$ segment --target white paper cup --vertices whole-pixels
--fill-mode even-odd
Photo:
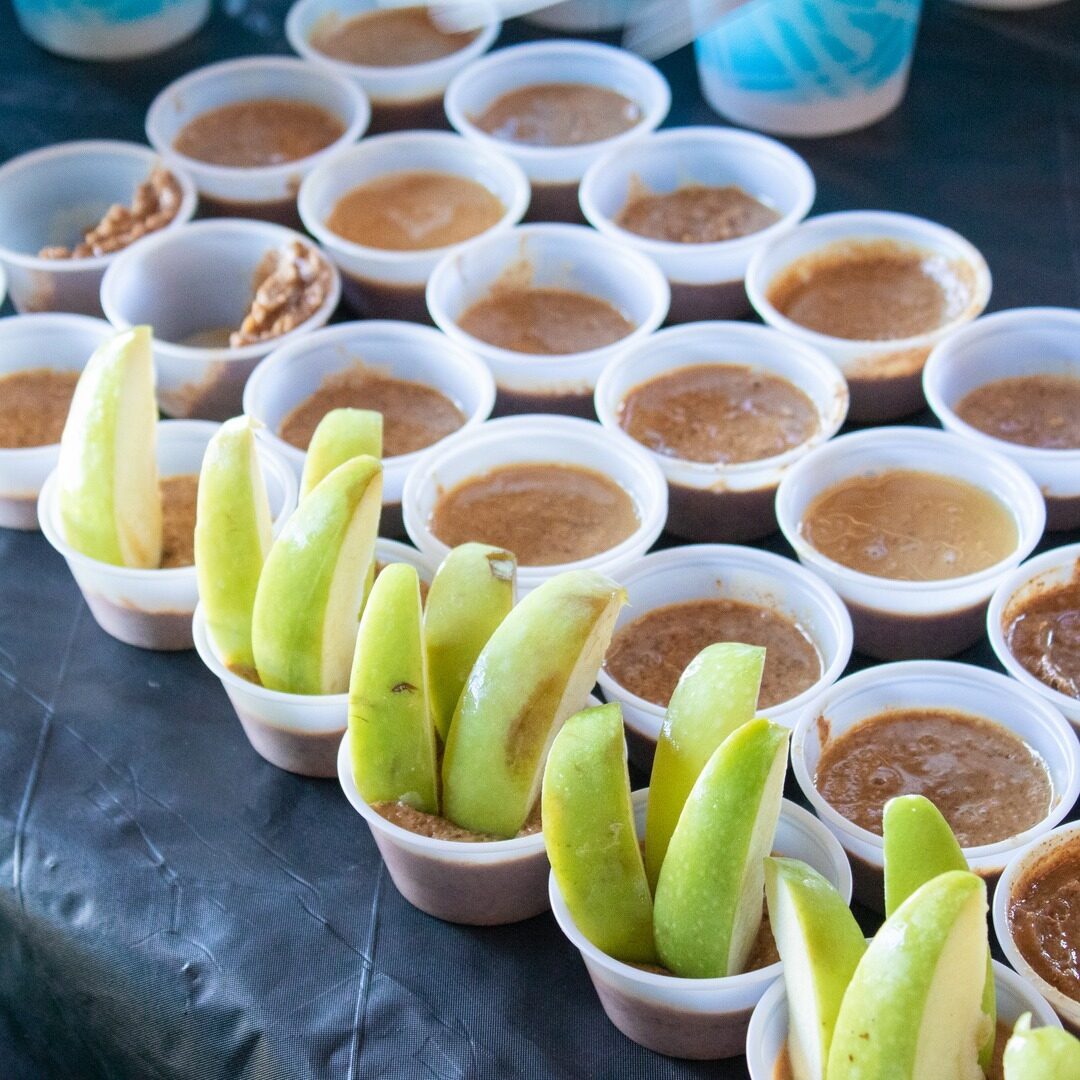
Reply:
[[[145,240],[120,254],[102,280],[101,301],[107,318],[118,330],[148,323],[154,330],[153,346],[159,407],[166,415],[223,420],[240,413],[244,383],[258,362],[273,350],[302,337],[326,323],[337,306],[340,295],[340,279],[335,267],[312,241],[291,230],[273,223],[230,219],[202,221]],[[218,327],[239,328],[252,303],[255,275],[261,261],[270,252],[296,241],[322,254],[330,270],[330,287],[325,301],[313,315],[285,335],[241,347],[208,348],[179,344],[195,332]]]
[[[466,416],[464,428],[474,428],[489,417],[495,396],[494,382],[484,364],[467,351],[451,343],[435,329],[402,322],[370,320],[327,327],[272,352],[253,372],[244,390],[244,411],[265,425],[257,433],[291,464],[299,480],[306,454],[278,435],[286,415],[317,391],[324,379],[361,362],[397,378],[419,382],[442,391]],[[401,504],[405,478],[425,450],[383,459],[383,507],[380,531],[387,535],[403,535]]]
[[[170,651],[192,648],[192,616],[199,598],[195,566],[160,569],[141,569],[110,565],[76,551],[65,539],[60,515],[58,482],[55,470],[46,480],[39,499],[38,512],[42,531],[50,544],[64,557],[94,618],[105,632],[125,643],[146,649]],[[199,473],[206,446],[220,425],[203,421],[161,421],[158,426],[157,458],[161,477]],[[266,482],[275,536],[295,505],[297,486],[291,470],[269,447],[260,447],[259,459]]]
[[[800,459],[784,475],[777,490],[776,509],[779,526],[801,562],[820,575],[841,596],[853,618],[856,649],[868,655],[887,660],[955,655],[983,635],[985,607],[996,586],[1032,551],[1042,534],[1046,512],[1040,491],[1024,470],[1002,455],[975,447],[954,435],[931,429],[908,427],[885,427],[844,435],[825,443]],[[1011,555],[980,571],[950,579],[927,581],[910,581],[880,577],[856,571],[824,556],[801,535],[799,525],[808,507],[819,494],[853,477],[877,475],[892,470],[913,470],[938,474],[971,484],[995,496],[1014,517],[1018,540]]]
[[[837,367],[822,353],[767,327],[739,322],[701,322],[665,329],[635,343],[606,365],[598,381],[594,397],[595,411],[603,426],[623,439],[639,445],[619,424],[619,409],[626,396],[636,387],[659,376],[699,364],[740,364],[787,380],[809,397],[817,411],[817,428],[806,441],[781,454],[752,461],[730,464],[704,463],[679,459],[648,449],[663,470],[669,486],[668,532],[695,541],[746,541],[776,532],[775,495],[780,479],[791,464],[838,432],[847,414],[848,388]]]
[[[970,868],[986,880],[991,891],[1009,859],[1032,840],[1047,833],[1069,813],[1080,794],[1080,745],[1059,710],[1004,675],[971,665],[936,661],[911,661],[872,667],[837,681],[804,711],[794,733],[791,748],[792,767],[798,783],[817,815],[841,842],[852,864],[857,899],[878,912],[884,909],[883,878],[883,838],[849,821],[826,801],[813,781],[824,746],[862,721],[894,709],[920,709],[965,712],[996,723],[1021,738],[1044,760],[1051,778],[1053,800],[1049,813],[1031,829],[1001,841],[963,849]]]
[[[573,225],[537,224],[523,226],[478,240],[442,259],[431,274],[427,290],[427,307],[436,325],[453,340],[478,355],[492,371],[498,391],[496,414],[555,412],[589,417],[593,411],[592,395],[601,372],[614,359],[650,335],[664,321],[671,294],[663,274],[650,259],[587,228]],[[465,332],[457,322],[472,304],[484,298],[506,273],[520,274],[523,266],[532,271],[532,285],[580,292],[609,302],[635,326],[631,333],[608,346],[572,353],[547,356],[513,351],[487,343]]]
[[[743,282],[752,254],[793,227],[805,217],[813,203],[816,189],[813,174],[803,159],[778,141],[749,132],[719,127],[681,127],[653,133],[610,152],[591,164],[580,182],[579,197],[583,215],[596,229],[652,258],[667,276],[672,293],[669,323],[740,317],[750,309]],[[614,221],[639,183],[650,192],[667,193],[689,184],[713,186],[737,185],[781,214],[777,222],[755,233],[720,242],[684,243],[647,238],[624,228]]]
[[[746,289],[752,305],[764,321],[792,337],[818,347],[842,369],[851,390],[850,419],[864,421],[889,421],[915,412],[923,406],[921,377],[926,358],[935,345],[983,312],[991,293],[991,275],[983,257],[973,245],[951,230],[927,220],[903,214],[874,211],[851,211],[813,217],[754,253],[746,272]],[[783,271],[800,259],[838,243],[883,241],[921,249],[965,267],[971,279],[970,297],[962,310],[943,326],[919,335],[892,340],[864,341],[834,337],[807,329],[780,313],[767,298],[771,284]]]
[[[357,84],[335,72],[290,57],[253,56],[213,64],[193,71],[165,87],[150,105],[145,124],[147,138],[170,167],[177,165],[192,177],[198,189],[203,211],[228,216],[256,217],[296,226],[296,196],[303,178],[321,162],[363,136],[371,116],[367,97]],[[337,117],[344,126],[344,133],[326,148],[299,160],[258,167],[236,167],[211,164],[178,152],[173,145],[184,126],[199,115],[226,105],[265,98],[294,100],[322,108]]]
[[[59,371],[81,371],[95,349],[114,334],[113,328],[103,320],[81,315],[44,313],[0,319],[0,378],[24,370],[44,367]],[[20,448],[0,448],[0,527],[33,530],[38,529],[37,502],[41,486],[58,461],[59,443],[45,446]]]
[[[440,259],[478,241],[476,237],[459,244],[415,251],[390,250],[370,247],[347,240],[330,229],[326,222],[339,199],[359,185],[388,174],[414,170],[447,173],[475,181],[497,196],[506,209],[499,222],[480,236],[503,232],[519,221],[529,201],[529,184],[522,170],[504,156],[448,132],[403,132],[373,137],[323,163],[308,176],[301,187],[297,206],[305,226],[325,247],[344,275],[346,298],[357,311],[371,316],[429,321],[423,293],[431,273]]]
[[[980,318],[935,346],[923,371],[923,386],[927,402],[944,427],[977,445],[992,448],[1015,461],[1030,474],[1043,492],[1047,507],[1048,529],[1072,529],[1080,526],[1080,448],[1069,450],[1044,449],[1020,445],[988,435],[962,420],[955,412],[956,405],[973,389],[1000,379],[1034,374],[1080,377],[1080,311],[1062,308],[1025,308],[1001,312]]]
[[[95,140],[59,144],[18,156],[0,167],[0,264],[6,269],[12,303],[19,312],[59,311],[101,316],[99,289],[104,271],[122,252],[86,258],[46,259],[37,256],[42,247],[57,245],[70,246],[82,240],[84,232],[98,223],[112,204],[130,205],[135,189],[162,160],[154,150],[137,144],[117,141]],[[177,215],[160,232],[167,233],[191,219],[198,203],[194,185],[182,169],[168,165],[183,192]]]
[[[580,41],[547,41],[507,47],[475,62],[450,82],[443,102],[451,126],[471,140],[509,156],[523,168],[532,185],[532,200],[529,210],[529,220],[580,221],[576,187],[588,166],[603,154],[656,129],[666,116],[672,99],[668,83],[655,67],[629,52],[606,45]],[[587,83],[620,93],[638,104],[643,116],[633,128],[613,137],[573,146],[532,146],[493,137],[473,123],[499,96],[530,85],[560,82]]]

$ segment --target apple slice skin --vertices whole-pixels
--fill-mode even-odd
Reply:
[[[1031,1013],[1025,1013],[1018,1019],[1004,1052],[1003,1062],[1005,1080],[1080,1080],[1080,1040],[1062,1029],[1049,1027],[1031,1029]]]
[[[315,429],[305,457],[300,486],[300,499],[305,498],[327,474],[339,465],[357,456],[370,456],[381,460],[383,441],[383,416],[377,411],[348,408],[339,408],[327,412]]]

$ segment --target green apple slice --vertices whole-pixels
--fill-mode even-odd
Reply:
[[[1080,1040],[1062,1029],[1049,1027],[1031,1029],[1031,1013],[1025,1013],[1018,1019],[1004,1052],[1003,1062],[1005,1080],[1080,1080]]]
[[[668,844],[689,793],[709,758],[731,732],[754,717],[765,658],[765,648],[736,643],[720,643],[707,646],[685,669],[667,707],[656,750],[650,778],[645,857],[649,881],[655,889]]]
[[[271,548],[256,590],[252,630],[253,654],[260,679],[267,688],[298,694],[333,694],[347,691],[360,613],[373,556],[381,508],[382,466],[375,458],[365,456],[352,459],[331,472],[296,509]]]
[[[432,712],[439,735],[445,741],[455,709],[474,663],[494,631],[510,611],[515,600],[516,557],[506,550],[479,543],[466,543],[451,550],[438,569],[429,589],[424,616],[424,635],[430,681]]]
[[[156,452],[157,411],[150,327],[140,326],[114,336],[95,349],[77,383],[61,440],[57,471],[58,503],[64,537],[78,552],[105,563],[136,568],[158,568],[161,562],[162,513]]]
[[[429,707],[421,622],[421,599],[418,571],[405,563],[386,565],[376,579],[360,620],[349,690],[349,729],[353,773],[358,791],[368,803],[402,802],[427,813],[438,813],[437,771],[435,737]]]
[[[306,453],[300,485],[300,500],[304,499],[318,484],[321,480],[338,466],[356,456],[370,456],[381,460],[383,440],[383,418],[380,412],[351,408],[339,408],[327,412],[315,429]]]
[[[951,871],[938,875],[915,891],[885,922],[858,965],[840,1007],[828,1061],[827,1080],[984,1080],[977,1055],[986,1038],[988,1019],[980,1006],[988,943],[986,886],[978,876],[966,871]]]
[[[742,972],[761,924],[764,897],[764,859],[770,852],[781,805],[790,731],[764,719],[754,719],[736,729],[714,752],[692,788],[669,844],[656,887],[654,903],[654,926],[658,953],[663,964],[678,975],[688,977],[720,977]]]
[[[545,581],[511,610],[486,643],[466,682],[448,733],[442,769],[445,816],[463,828],[503,837],[513,837],[525,823],[538,795],[549,746],[566,718],[579,709],[593,686],[618,613],[626,598],[624,590],[610,579],[592,570],[568,571]]]
[[[842,895],[819,872],[799,860],[773,857],[765,859],[765,892],[773,935],[783,964],[789,1009],[789,1035],[787,1044],[794,1080],[823,1080],[836,1019],[847,986],[866,949],[865,938]]]

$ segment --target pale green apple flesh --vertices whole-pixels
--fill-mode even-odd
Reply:
[[[381,460],[383,439],[383,418],[380,412],[350,408],[337,408],[326,413],[314,431],[305,456],[300,488],[300,500],[304,499],[327,474],[353,457],[368,456]]]
[[[1005,1080],[1080,1080],[1080,1040],[1062,1029],[1049,1027],[1031,1029],[1031,1013],[1025,1013],[1018,1020],[1005,1049],[1003,1061]]]

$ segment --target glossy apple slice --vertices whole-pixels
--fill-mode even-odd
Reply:
[[[325,476],[338,466],[357,456],[369,456],[382,459],[383,418],[380,412],[350,408],[339,408],[327,412],[315,429],[306,453],[300,485],[300,499],[305,498]]]
[[[1080,1080],[1080,1040],[1062,1029],[1047,1027],[1031,1029],[1031,1013],[1025,1013],[1018,1020],[1005,1049],[1003,1060],[1005,1080]]]

